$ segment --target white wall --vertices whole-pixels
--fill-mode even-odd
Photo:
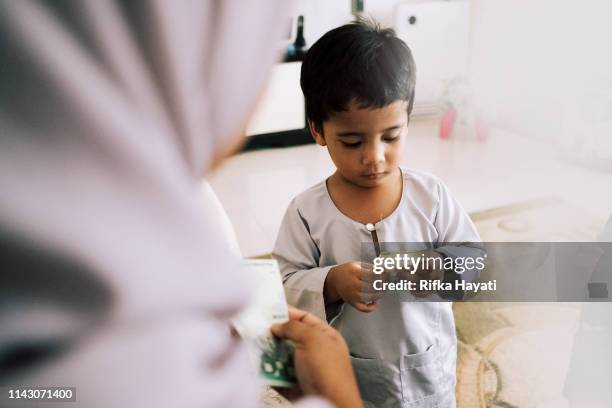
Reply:
[[[305,36],[309,46],[313,43],[328,30],[352,20],[351,9],[351,0],[294,0],[296,10],[295,15],[305,15]],[[364,13],[375,18],[383,25],[390,26],[393,24],[393,16],[395,8],[398,4],[413,3],[422,3],[432,0],[364,0]]]
[[[609,42],[612,37],[612,4],[607,0],[570,1],[566,0],[476,0],[478,14],[474,21],[472,37],[471,81],[480,99],[480,104],[498,123],[529,134],[559,147],[564,154],[578,161],[587,162],[612,171],[612,57]]]

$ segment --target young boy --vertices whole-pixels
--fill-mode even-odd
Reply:
[[[372,242],[375,233],[380,242],[420,242],[433,244],[449,242],[479,242],[479,237],[469,217],[438,179],[425,173],[400,168],[399,163],[404,150],[408,122],[414,99],[415,65],[409,48],[389,29],[383,29],[366,22],[355,22],[330,31],[314,44],[304,58],[301,74],[301,86],[305,97],[310,130],[319,145],[326,146],[336,169],[333,175],[297,196],[291,203],[284,217],[273,253],[280,266],[289,303],[325,319],[342,333],[349,347],[360,391],[367,407],[454,407],[456,340],[451,302],[412,302],[405,296],[389,296],[367,291],[368,273],[361,268],[361,242]],[[453,255],[442,252],[440,257]]]

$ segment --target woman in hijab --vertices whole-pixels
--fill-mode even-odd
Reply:
[[[275,56],[275,47],[287,1],[164,1],[136,2],[104,1],[0,1],[0,8],[0,253],[3,265],[0,286],[0,385],[76,386],[76,406],[90,407],[166,407],[199,406],[244,407],[257,405],[258,384],[249,377],[244,347],[230,332],[228,321],[242,307],[249,294],[249,276],[242,274],[234,257],[219,237],[215,222],[199,205],[200,178],[237,148],[240,135]],[[276,334],[296,342],[296,366],[302,392],[322,397],[303,404],[311,407],[328,405],[325,399],[338,406],[361,406],[344,342],[322,322],[302,312],[292,310],[290,323],[274,328]]]

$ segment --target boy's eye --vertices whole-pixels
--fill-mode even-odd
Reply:
[[[398,140],[400,136],[398,135],[388,135],[383,137],[383,140],[387,142],[393,142]]]
[[[361,143],[362,142],[344,142],[343,140],[342,144],[346,147],[350,148],[354,148],[358,147]]]

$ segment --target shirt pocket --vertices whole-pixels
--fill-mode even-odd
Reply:
[[[424,352],[413,354],[406,354],[402,356],[400,363],[400,372],[402,391],[402,397],[404,402],[413,402],[427,398],[434,395],[440,391],[443,381],[443,375],[442,371],[439,351],[437,345],[431,345]]]
[[[377,407],[398,406],[397,402],[399,401],[401,391],[399,385],[392,382],[388,376],[383,376],[380,360],[369,358],[363,358],[357,357],[350,355],[351,360],[362,399],[366,407]]]

